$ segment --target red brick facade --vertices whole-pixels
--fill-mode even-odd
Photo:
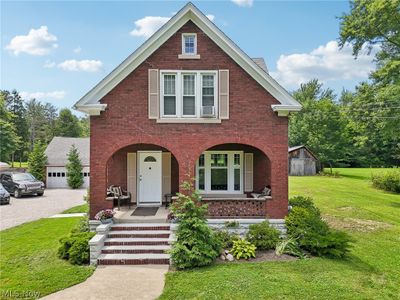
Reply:
[[[113,182],[126,186],[126,154],[121,149],[128,147],[149,147],[142,144],[159,146],[171,152],[175,161],[172,164],[172,177],[177,179],[171,189],[177,189],[177,184],[185,179],[188,173],[193,175],[196,161],[202,152],[213,147],[225,148],[220,144],[237,144],[248,145],[258,149],[254,159],[254,189],[262,188],[268,182],[271,186],[273,199],[263,202],[263,208],[256,208],[257,212],[271,218],[282,218],[287,214],[288,184],[287,154],[288,122],[287,117],[278,117],[271,109],[271,104],[279,103],[234,61],[192,23],[188,22],[164,44],[102,99],[101,103],[107,103],[107,109],[98,116],[91,116],[91,148],[90,213],[91,219],[101,209],[108,208],[113,204],[104,200],[107,185]],[[229,120],[222,120],[222,124],[161,124],[148,118],[148,68],[155,69],[171,69],[210,70],[229,69],[229,96],[230,100]],[[178,59],[181,49],[181,36],[183,32],[197,33],[197,51],[201,58],[197,60],[186,60]]]

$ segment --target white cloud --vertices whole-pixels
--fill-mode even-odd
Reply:
[[[53,91],[51,92],[20,92],[21,97],[24,99],[25,99],[29,100],[34,98],[39,100],[46,99],[62,99],[65,97],[66,93],[65,91]]]
[[[241,7],[252,7],[253,3],[253,0],[231,0],[232,2]]]
[[[6,47],[6,49],[12,52],[16,55],[23,53],[40,56],[46,55],[50,53],[51,49],[58,47],[57,41],[57,37],[54,35],[49,33],[47,26],[42,26],[38,29],[31,29],[27,35],[19,35],[14,37]]]
[[[136,28],[129,33],[133,36],[148,38],[164,24],[170,19],[169,17],[153,16],[147,16],[134,22],[136,27]]]
[[[146,16],[145,18],[139,19],[134,22],[135,26],[135,30],[134,28],[130,33],[130,35],[137,37],[143,37],[147,38],[149,37],[155,32],[163,25],[170,20],[170,17],[152,16]],[[209,14],[208,13],[207,18],[214,22],[215,19],[215,15]]]
[[[206,17],[213,22],[215,19],[215,15],[209,14],[207,14]]]
[[[54,68],[56,64],[54,61],[46,60],[45,64],[42,66],[45,68]]]
[[[341,49],[336,41],[329,41],[326,45],[322,45],[308,53],[299,53],[287,55],[281,55],[277,62],[277,71],[271,73],[271,75],[286,87],[296,87],[314,78],[321,80],[323,82],[339,80],[345,80],[362,79],[367,78],[369,73],[375,66],[373,62],[374,54],[377,50],[376,47],[371,55],[367,55],[365,51],[355,59],[352,54],[352,46],[348,43]]]
[[[78,71],[91,72],[95,72],[100,71],[103,65],[102,61],[96,60],[78,60],[70,59],[72,60],[67,60],[57,65],[60,68],[67,71]]]
[[[78,48],[73,49],[73,52],[77,54],[81,52],[81,50],[82,50],[80,46],[76,47]]]

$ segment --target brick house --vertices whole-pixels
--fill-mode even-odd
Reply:
[[[114,202],[106,200],[106,188],[111,185],[117,185],[131,192],[133,202],[138,206],[161,206],[166,195],[178,192],[180,183],[190,176],[196,177],[196,186],[209,206],[209,218],[260,218],[281,219],[287,214],[288,202],[288,116],[290,112],[299,111],[301,107],[268,73],[262,59],[252,60],[201,12],[193,4],[188,3],[149,39],[75,104],[75,108],[90,115],[91,136],[90,141],[90,215],[91,219],[101,209],[112,208]],[[271,195],[257,198],[251,194],[261,192],[267,186],[271,188]]]

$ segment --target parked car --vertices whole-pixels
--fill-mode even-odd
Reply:
[[[0,205],[5,204],[9,204],[10,202],[10,195],[7,191],[0,182]]]
[[[36,179],[32,174],[28,173],[5,172],[0,175],[0,182],[7,191],[17,199],[23,195],[35,195],[42,196],[44,193],[44,187],[45,187],[44,183]]]

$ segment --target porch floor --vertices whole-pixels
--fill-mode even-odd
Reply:
[[[121,211],[116,208],[114,209],[115,213],[114,218],[113,216],[114,223],[169,223],[168,217],[169,211],[170,213],[169,209],[164,206],[159,207],[157,212],[156,215],[152,216],[133,216],[131,215],[136,208],[136,206],[132,206],[130,210],[128,207],[121,207]]]

